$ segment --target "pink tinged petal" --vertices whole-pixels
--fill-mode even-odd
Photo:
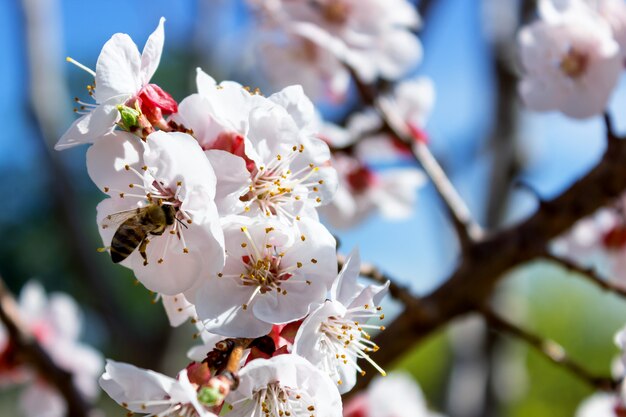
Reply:
[[[380,184],[371,190],[371,198],[377,205],[383,217],[390,219],[404,219],[410,217],[414,212],[418,189],[425,185],[426,181],[425,175],[420,171],[410,168],[405,169],[396,169],[384,171],[379,174]]]
[[[165,18],[161,17],[158,25],[154,32],[149,37],[145,45],[141,55],[141,63],[140,76],[141,84],[144,85],[148,84],[155,72],[160,62],[164,43],[164,26]]]
[[[66,341],[76,341],[79,337],[82,326],[82,313],[75,301],[69,295],[62,293],[55,293],[50,295],[48,303],[46,316],[55,332],[58,337]]]
[[[63,398],[55,389],[42,382],[35,382],[23,391],[19,398],[19,407],[25,417],[62,417],[66,415],[67,407]]]
[[[130,96],[124,95],[122,96],[116,96],[99,105],[92,111],[76,120],[63,135],[55,146],[55,150],[61,150],[85,143],[94,143],[100,140],[104,136],[110,133],[115,127],[120,117],[117,105],[122,103]]]
[[[155,84],[147,84],[139,91],[138,98],[141,104],[142,113],[146,114],[149,120],[153,123],[159,122],[163,115],[167,115],[175,113],[178,111],[178,104],[169,93],[165,92],[162,88]]]
[[[388,79],[394,80],[399,78],[406,74],[410,69],[415,67],[421,60],[423,55],[421,43],[415,35],[405,30],[396,29],[390,31],[379,39],[379,43],[376,64],[382,77]]]
[[[104,45],[97,62],[96,67],[96,88],[94,96],[98,103],[102,103],[113,97],[124,94],[135,95],[142,87],[140,70],[141,62],[141,58],[136,45],[127,34],[117,33],[108,41]]]
[[[126,165],[142,172],[144,145],[136,136],[126,132],[117,131],[106,136],[89,148],[86,156],[87,170],[90,177],[100,190],[109,194],[118,196],[120,192],[132,192],[130,184],[141,184],[142,179],[131,171],[125,169]],[[130,206],[137,200],[129,201]]]
[[[245,205],[239,198],[246,193],[251,182],[250,175],[243,158],[221,150],[211,150],[206,152],[206,155],[218,176],[217,181],[216,195],[215,199],[219,213],[223,216],[230,214],[242,213]]]

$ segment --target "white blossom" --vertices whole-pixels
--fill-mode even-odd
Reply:
[[[98,396],[97,378],[101,371],[103,362],[100,352],[78,341],[82,325],[82,315],[74,300],[65,294],[55,293],[47,297],[41,285],[35,282],[28,282],[22,290],[18,302],[19,315],[22,322],[58,367],[69,372],[78,391],[86,398],[92,400]],[[0,326],[0,379],[6,384],[27,383],[28,385],[20,396],[19,405],[27,417],[60,417],[65,415],[67,407],[63,398],[57,390],[37,375],[36,371],[21,361],[4,328]]]
[[[596,393],[586,399],[581,403],[576,412],[575,417],[620,417],[626,410],[622,402],[617,395],[608,393]]]
[[[217,189],[216,202],[221,215],[237,214],[275,216],[291,223],[298,215],[317,219],[315,208],[329,202],[337,187],[336,171],[329,165],[330,154],[328,146],[315,135],[315,114],[313,105],[298,86],[289,87],[267,98],[249,93],[236,83],[223,83],[218,86],[211,77],[200,71],[197,78],[199,93],[183,100],[176,120],[193,131],[196,138],[203,148],[217,175]]]
[[[336,274],[335,239],[318,221],[303,218],[293,227],[279,222],[238,216],[230,218],[224,228],[227,258],[225,267],[221,272],[205,280],[196,292],[194,300],[200,319],[204,320],[205,328],[210,332],[232,337],[259,337],[269,333],[273,324],[282,324],[303,318],[310,310],[312,306],[322,302]]]
[[[330,378],[304,359],[296,355],[286,354],[267,359],[255,359],[242,368],[240,372],[240,384],[237,390],[233,391],[226,400],[232,406],[232,410],[227,414],[233,417],[251,417],[265,414],[271,416],[285,415],[293,417],[341,417],[342,413],[341,397]]]
[[[149,119],[158,118],[162,112],[176,112],[176,102],[158,86],[149,83],[160,62],[164,40],[164,31],[163,26],[165,19],[161,18],[156,29],[149,37],[141,55],[133,41],[127,34],[117,33],[104,45],[97,62],[95,72],[71,59],[67,59],[94,76],[95,80],[94,86],[89,86],[88,89],[96,104],[78,101],[82,116],[74,122],[54,148],[60,150],[84,143],[93,143],[114,129],[121,116],[117,106],[128,104],[132,107],[136,105],[147,113]]]
[[[253,0],[262,10],[266,17],[267,25],[280,27],[289,35],[305,38],[334,54],[336,58],[354,69],[361,80],[367,83],[374,81],[378,77],[389,79],[396,79],[402,76],[420,61],[422,53],[421,44],[411,30],[419,26],[420,20],[414,6],[406,0],[316,0],[312,1],[262,0]],[[307,61],[311,66],[311,56],[304,55],[291,58]]]
[[[321,212],[334,227],[350,227],[362,221],[370,215],[377,212],[381,214],[383,218],[391,220],[400,220],[408,218],[413,213],[417,197],[417,190],[427,182],[423,173],[416,168],[391,168],[380,171],[376,171],[357,159],[340,153],[334,153],[333,164],[339,174],[339,187],[331,203],[321,208]]]
[[[592,9],[578,3],[563,10],[558,10],[548,1],[541,1],[540,5],[541,19],[525,27],[520,31],[518,39],[521,47],[521,58],[525,71],[525,75],[519,87],[520,94],[528,107],[537,111],[557,110],[572,118],[586,118],[602,113],[615,86],[622,69],[622,63],[619,46],[614,39],[609,24],[598,16]]]
[[[197,142],[188,134],[157,132],[149,135],[145,143],[127,132],[114,132],[88,149],[87,164],[89,174],[96,185],[110,197],[99,204],[97,218],[102,238],[106,246],[111,248],[113,260],[132,269],[138,280],[151,290],[166,295],[175,295],[187,290],[206,274],[214,273],[222,268],[224,260],[223,237],[214,200],[216,179],[214,171]],[[116,251],[113,238],[123,222],[140,214],[136,211],[150,206],[165,208],[170,216],[165,216],[167,221],[158,228],[147,218],[144,227],[137,220],[124,239],[118,239],[117,244],[122,247]],[[130,242],[140,246],[123,259],[123,252],[133,248]],[[146,245],[144,258],[141,253],[142,243]]]
[[[169,417],[183,416],[188,417],[215,417],[199,399],[199,391],[203,388],[189,381],[187,370],[182,370],[176,379],[148,370],[138,368],[131,365],[108,360],[105,368],[105,372],[100,379],[100,386],[110,397],[129,411],[150,416]]]
[[[370,358],[369,353],[377,351],[379,347],[370,340],[369,329],[383,330],[381,325],[367,324],[372,317],[378,320],[383,318],[379,304],[381,299],[386,293],[388,283],[380,286],[365,286],[357,282],[360,269],[360,261],[358,251],[354,251],[347,259],[345,264],[332,286],[329,299],[307,317],[300,327],[294,341],[293,353],[304,357],[328,374],[338,386],[341,393],[347,392],[356,384],[356,372],[365,373],[357,363],[357,359],[364,358],[384,375],[384,371]]]
[[[395,372],[385,377],[378,377],[373,380],[365,392],[353,398],[344,408],[344,417],[443,417],[439,414],[430,411],[419,386],[409,374],[399,372]]]
[[[582,266],[595,268],[600,275],[604,276],[610,281],[619,285],[626,286],[626,224],[623,212],[623,208],[625,201],[623,195],[614,206],[602,208],[592,215],[578,221],[570,230],[553,241],[551,245],[551,251],[557,255],[569,259]]]

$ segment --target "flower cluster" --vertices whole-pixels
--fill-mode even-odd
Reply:
[[[308,95],[321,94],[337,101],[343,98],[349,86],[350,76],[348,67],[352,69],[363,82],[371,82],[380,77],[393,81],[404,75],[420,61],[423,50],[418,39],[411,31],[419,27],[420,19],[413,5],[405,0],[249,0],[258,9],[263,30],[274,35],[262,44],[262,61],[268,69],[267,73],[278,84],[297,82],[303,84]],[[278,61],[283,64],[278,66],[272,64]]]
[[[128,411],[152,415],[212,416],[228,410],[229,415],[341,416],[340,394],[352,389],[365,361],[384,374],[369,355],[379,349],[368,332],[382,330],[380,301],[388,286],[361,285],[357,280],[360,269],[359,253],[353,252],[338,275],[336,241],[319,221],[317,209],[332,202],[339,183],[327,143],[320,138],[320,122],[314,107],[300,86],[290,86],[268,97],[234,82],[219,83],[201,70],[197,70],[197,92],[178,102],[150,79],[158,66],[164,39],[163,18],[141,53],[127,35],[116,34],[104,46],[94,71],[71,60],[94,75],[95,83],[87,89],[95,105],[78,100],[83,114],[57,144],[58,150],[82,143],[90,143],[86,158],[89,176],[106,197],[97,207],[97,223],[105,248],[113,261],[131,269],[139,281],[161,299],[173,327],[193,318],[205,343],[189,352],[195,360],[173,378],[110,360],[100,381],[102,388]],[[422,181],[418,172],[412,181],[417,185]]]
[[[525,75],[519,86],[520,95],[528,107],[537,111],[557,110],[572,118],[587,118],[603,112],[622,72],[626,50],[626,4],[620,0],[567,0],[563,1],[541,0],[539,4],[539,20],[523,28],[518,37],[522,61],[525,71]]]
[[[52,294],[47,297],[42,286],[35,282],[29,282],[23,287],[18,302],[18,312],[25,330],[33,334],[35,339],[57,366],[71,374],[78,392],[88,399],[95,399],[98,394],[97,379],[102,370],[103,360],[99,352],[78,341],[82,325],[81,312],[73,299],[62,293]],[[66,415],[67,409],[66,403],[60,393],[28,364],[28,360],[15,344],[4,327],[0,325],[0,375],[1,385],[11,386],[17,384],[28,385],[21,394],[18,405],[26,417],[61,417]]]

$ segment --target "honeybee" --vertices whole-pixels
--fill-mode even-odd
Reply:
[[[149,240],[147,235],[154,235],[158,236],[162,235],[167,227],[173,225],[176,220],[177,209],[171,205],[161,205],[156,203],[152,203],[144,207],[118,213],[107,216],[101,226],[105,228],[114,223],[119,225],[112,239],[110,249],[111,258],[114,263],[118,263],[124,260],[137,248],[144,261],[144,265],[148,265],[146,250]]]

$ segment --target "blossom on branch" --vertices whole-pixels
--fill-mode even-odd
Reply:
[[[357,359],[365,359],[384,375],[384,371],[370,358],[369,353],[378,351],[378,346],[370,340],[368,329],[383,330],[382,325],[368,324],[371,319],[381,320],[384,316],[381,312],[380,301],[387,291],[389,283],[379,286],[365,286],[357,282],[360,269],[360,258],[357,250],[349,256],[331,288],[330,297],[304,320],[296,335],[293,347],[293,353],[304,357],[328,374],[337,385],[342,394],[347,392],[356,384],[356,372],[365,373],[357,363]]]
[[[344,406],[344,417],[444,417],[439,414],[428,410],[426,402],[420,388],[410,375],[403,373],[393,373],[387,376],[375,378],[364,393],[359,394]]]
[[[385,79],[394,80],[404,75],[420,61],[422,53],[421,43],[411,31],[419,26],[420,20],[414,6],[406,0],[300,0],[296,1],[282,0],[249,0],[259,8],[265,27],[269,30],[275,28],[296,39],[296,43],[310,42],[310,45],[302,49],[302,54],[290,54],[292,68],[323,68],[328,70],[336,67],[337,73],[329,75],[319,71],[320,78],[336,81],[344,78],[340,65],[324,64],[328,59],[328,55],[320,52],[318,48],[327,50],[339,61],[355,71],[361,81],[369,83],[380,77]],[[342,91],[330,88],[337,95],[342,96]]]
[[[57,366],[72,375],[74,385],[86,399],[94,399],[98,396],[97,379],[103,365],[102,355],[91,347],[81,343],[78,340],[82,325],[82,315],[75,301],[65,294],[57,293],[47,297],[41,285],[35,282],[29,282],[23,287],[19,299],[19,315],[27,330],[31,333]],[[67,407],[61,394],[46,380],[44,375],[40,375],[25,362],[21,352],[10,338],[4,327],[0,326],[0,378],[2,387],[17,384],[28,384],[27,388],[21,393],[19,401],[20,408],[27,417],[62,417],[67,413]]]
[[[336,274],[335,239],[319,222],[304,218],[291,227],[279,222],[238,216],[230,218],[224,228],[227,258],[224,269],[205,280],[195,292],[193,299],[199,316],[208,331],[230,337],[259,337],[269,333],[273,324],[282,324],[303,318],[314,305],[322,302]]]
[[[216,179],[214,171],[197,142],[187,134],[175,132],[170,133],[156,132],[148,136],[146,143],[139,141],[128,132],[115,132],[90,147],[87,153],[87,166],[89,174],[96,185],[110,197],[98,204],[98,221],[100,234],[114,261],[132,269],[139,281],[152,291],[167,295],[175,295],[187,290],[197,283],[203,276],[221,270],[224,260],[223,237],[214,200]]]
[[[77,112],[83,115],[72,125],[56,144],[55,149],[59,150],[85,143],[93,143],[114,129],[118,123],[128,129],[146,129],[145,136],[153,130],[152,125],[165,126],[164,115],[177,112],[177,104],[170,95],[154,84],[149,83],[159,64],[164,42],[164,31],[163,26],[165,19],[161,18],[156,30],[150,35],[141,55],[132,39],[126,34],[117,33],[104,45],[97,62],[95,72],[71,59],[67,59],[94,76],[94,86],[88,86],[89,95],[95,100],[95,105],[76,100],[81,109]],[[145,118],[141,120],[136,120],[141,116]],[[132,123],[128,118],[133,119]]]
[[[250,417],[263,415],[274,416],[309,417],[340,417],[342,412],[341,398],[331,379],[306,360],[296,355],[282,355],[267,359],[255,359],[242,368],[240,375],[240,386],[227,397],[226,402],[230,404],[231,411],[227,415],[234,417]]]
[[[100,387],[114,400],[132,413],[145,414],[150,416],[169,417],[185,416],[190,417],[216,417],[214,413],[208,410],[214,405],[211,400],[212,396],[209,389],[202,384],[206,381],[199,381],[188,374],[188,369],[182,370],[175,379],[166,376],[149,370],[141,369],[131,365],[108,360],[105,368],[105,372],[100,379]]]
[[[221,215],[240,214],[255,216],[277,217],[291,224],[299,216],[317,219],[316,207],[326,204],[330,201],[337,187],[336,171],[329,165],[330,153],[327,145],[316,137],[315,126],[315,113],[313,105],[299,86],[291,86],[267,98],[257,94],[250,93],[238,84],[230,82],[219,84],[199,70],[197,80],[199,92],[181,101],[180,112],[174,119],[192,131],[208,157],[217,175],[216,204]]]
[[[549,0],[540,1],[541,19],[523,28],[520,32],[518,38],[525,75],[519,86],[520,93],[527,106],[533,110],[540,111],[558,110],[571,117],[581,119],[600,114],[605,110],[608,100],[616,85],[623,66],[619,44],[615,41],[610,25],[588,6],[582,2],[572,1],[562,10],[557,9]]]

